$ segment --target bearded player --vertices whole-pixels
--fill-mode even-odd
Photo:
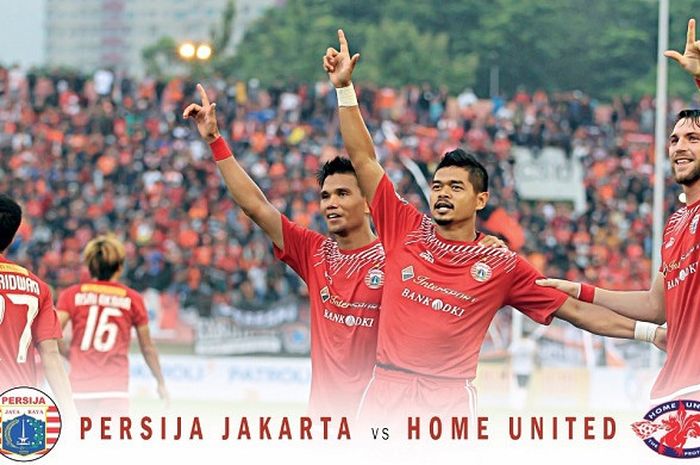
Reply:
[[[49,383],[59,406],[71,418],[75,417],[70,385],[58,348],[58,341],[61,337],[61,328],[53,303],[52,295],[48,285],[26,269],[8,260],[4,254],[12,242],[22,220],[22,209],[10,196],[0,194],[0,393],[17,386],[37,386],[37,368],[35,364],[35,350],[39,353],[45,376]]]
[[[57,305],[61,326],[65,327],[69,321],[72,326],[72,337],[70,345],[69,359],[71,367],[70,376],[77,408],[81,415],[105,414],[126,415],[129,409],[128,387],[129,381],[129,364],[128,355],[131,338],[131,328],[135,328],[140,348],[146,362],[157,382],[158,395],[168,404],[169,397],[161,370],[157,351],[150,336],[147,313],[143,299],[139,293],[119,282],[125,259],[124,245],[112,236],[98,236],[87,244],[83,253],[83,261],[89,270],[92,280],[66,288],[60,295]]]
[[[684,110],[679,113],[668,141],[668,154],[675,182],[681,185],[686,198],[686,205],[670,216],[664,230],[661,252],[662,263],[649,291],[613,291],[594,287],[590,285],[555,279],[537,281],[541,285],[559,289],[573,297],[607,307],[623,315],[645,321],[636,330],[641,333],[648,333],[666,321],[668,325],[667,357],[652,389],[650,402],[657,404],[678,398],[700,400],[700,365],[696,357],[700,350],[700,342],[695,331],[700,325],[700,239],[698,231],[700,220],[700,110]],[[700,85],[700,41],[695,40],[695,20],[691,19],[688,24],[686,46],[683,55],[676,51],[666,51],[664,55],[675,60],[694,77],[696,84]]]
[[[593,333],[633,339],[635,322],[604,308],[579,302],[553,290],[536,286],[535,280],[541,277],[533,267],[512,251],[505,249],[487,249],[477,244],[481,236],[475,229],[476,211],[484,208],[489,197],[487,171],[474,157],[459,149],[446,153],[433,175],[430,197],[431,216],[424,215],[399,197],[376,157],[371,138],[364,123],[351,82],[352,72],[360,55],[350,56],[344,33],[339,30],[340,52],[330,47],[324,57],[324,67],[337,90],[341,134],[357,175],[360,187],[370,204],[371,214],[386,253],[385,286],[382,302],[382,319],[379,329],[376,367],[361,408],[361,416],[365,419],[405,420],[406,415],[474,415],[477,395],[471,381],[475,377],[479,351],[486,332],[497,310],[507,305],[515,307],[539,323],[548,324],[555,315]]]
[[[311,311],[311,351],[312,377],[308,411],[314,415],[329,414],[354,415],[363,391],[371,377],[375,361],[377,332],[380,319],[379,305],[384,281],[384,250],[371,228],[368,205],[360,190],[354,170],[348,159],[337,157],[323,165],[317,176],[320,189],[320,209],[332,237],[298,226],[276,209],[240,165],[219,132],[215,110],[202,86],[198,85],[202,105],[190,104],[182,116],[195,119],[200,136],[209,144],[218,168],[233,199],[273,242],[275,255],[290,266],[307,285]],[[489,245],[503,245],[492,236],[484,242]]]

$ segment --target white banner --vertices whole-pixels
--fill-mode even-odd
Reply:
[[[585,188],[583,182],[583,168],[580,160],[573,157],[568,157],[561,148],[547,147],[536,153],[526,147],[514,147],[512,151],[515,161],[514,173],[516,189],[522,199],[533,200],[570,201],[574,203],[576,212],[585,211]]]

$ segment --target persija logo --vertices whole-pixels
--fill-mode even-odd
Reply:
[[[689,414],[689,412],[700,412],[700,402],[691,400],[678,400],[658,405],[645,414],[644,421],[636,422],[631,425],[633,430],[645,443],[649,447],[661,455],[676,458],[687,458],[700,457],[700,429],[700,414]]]

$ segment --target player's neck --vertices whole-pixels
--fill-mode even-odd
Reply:
[[[436,229],[439,235],[446,240],[462,242],[471,242],[475,240],[477,235],[476,231],[474,218],[473,218],[464,222],[455,223],[448,225],[442,225],[436,224]]]
[[[376,240],[376,235],[372,232],[371,228],[368,226],[355,231],[353,231],[345,235],[336,235],[334,236],[339,248],[342,250],[352,250],[361,248],[368,245]]]
[[[684,192],[686,195],[686,205],[690,205],[694,204],[700,200],[700,179],[690,186],[684,186]]]

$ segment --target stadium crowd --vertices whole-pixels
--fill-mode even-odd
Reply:
[[[182,109],[195,98],[195,83],[176,78],[165,82],[148,78],[133,80],[102,69],[90,77],[58,72],[42,74],[0,67],[0,190],[20,199],[27,217],[7,257],[26,265],[59,290],[84,278],[79,253],[94,235],[113,231],[128,243],[125,283],[138,290],[152,289],[177,295],[183,308],[197,308],[201,315],[224,313],[232,307],[259,309],[304,290],[296,275],[275,259],[269,241],[229,199],[209,153],[192,126],[181,118]],[[468,89],[455,96],[426,85],[398,89],[358,86],[361,104],[385,168],[409,201],[426,206],[418,185],[401,160],[412,159],[428,177],[439,155],[457,145],[472,149],[491,173],[491,204],[500,207],[524,229],[525,241],[520,251],[546,274],[614,289],[647,287],[652,249],[653,100],[620,98],[603,105],[578,92],[551,94],[521,90],[509,99],[480,100]],[[259,82],[212,79],[206,83],[235,154],[276,207],[298,223],[323,231],[325,225],[318,211],[315,173],[321,162],[343,151],[337,129],[335,93],[327,82],[261,87]],[[583,162],[588,210],[578,216],[568,203],[522,201],[515,192],[511,146],[522,145],[536,151],[545,146],[557,146]],[[689,103],[672,100],[669,118]],[[679,191],[669,180],[669,200]],[[668,201],[669,212],[677,205]]]

